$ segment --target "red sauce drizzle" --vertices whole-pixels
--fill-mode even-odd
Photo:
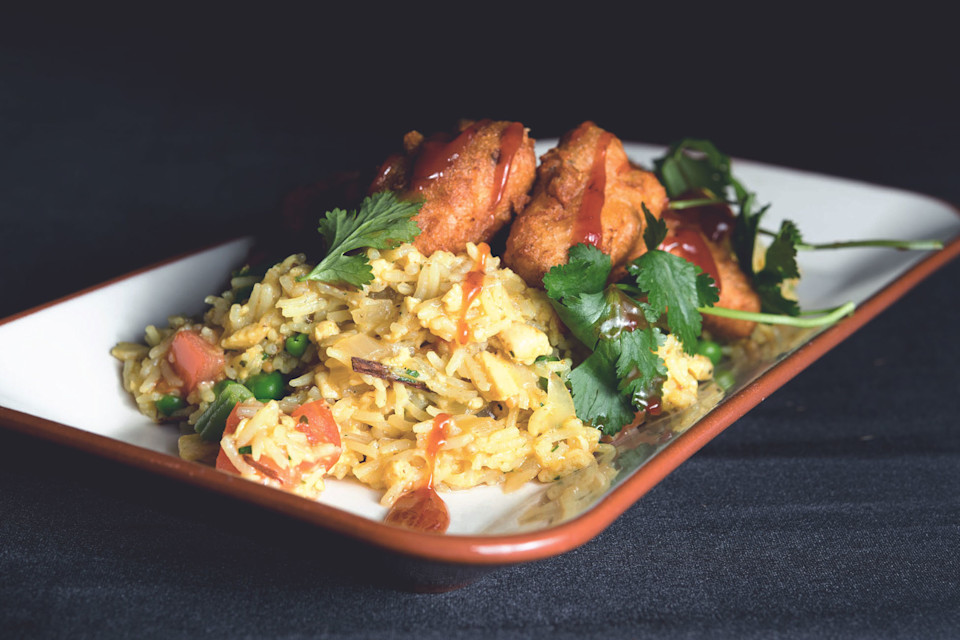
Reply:
[[[443,533],[450,525],[450,516],[445,504],[433,487],[433,480],[436,458],[440,448],[446,441],[447,431],[451,421],[451,415],[441,412],[433,419],[433,426],[427,437],[426,450],[428,473],[426,485],[410,491],[399,497],[387,514],[385,521],[389,524],[417,531]]]
[[[472,270],[467,275],[463,284],[463,297],[460,318],[458,323],[457,342],[462,346],[470,340],[470,332],[466,317],[468,309],[473,302],[482,292],[487,261],[490,256],[490,248],[486,243],[482,242],[477,245],[479,258]]]
[[[493,200],[489,208],[491,217],[502,199],[506,186],[512,161],[520,147],[523,137],[523,125],[517,121],[508,125],[501,134],[501,144],[499,157],[495,171],[493,184],[495,189]]]
[[[722,288],[718,269],[711,253],[699,229],[685,226],[680,226],[670,231],[664,240],[658,248],[669,253],[679,256],[698,266],[713,279],[716,284],[718,291]]]
[[[443,177],[448,168],[459,158],[464,149],[473,139],[480,128],[489,124],[490,120],[486,119],[474,123],[453,139],[448,134],[437,134],[425,140],[422,144],[413,169],[409,188],[414,191],[422,191],[433,181]],[[493,183],[489,213],[491,217],[502,200],[506,187],[512,162],[523,141],[523,125],[518,122],[511,122],[500,134],[500,151],[494,172]],[[388,161],[381,170],[378,180],[385,183],[388,179],[391,168]]]
[[[423,141],[412,172],[410,187],[412,191],[422,191],[434,180],[442,177],[447,169],[459,158],[460,154],[475,136],[480,127],[489,121],[477,121],[451,140],[448,134],[436,134]]]
[[[404,180],[404,174],[406,167],[406,158],[400,154],[391,154],[384,162],[379,169],[367,192],[371,194],[381,191],[400,188]]]
[[[647,405],[646,410],[650,415],[655,416],[660,414],[662,409],[661,400],[660,396],[655,396],[650,398]]]
[[[682,224],[696,227],[711,241],[716,243],[726,240],[729,236],[735,224],[735,216],[728,205],[720,203],[687,208],[680,210],[667,209],[663,213],[664,218]],[[706,198],[709,194],[698,189],[687,193],[676,199],[680,201]]]
[[[614,137],[611,132],[603,132],[599,139],[588,179],[577,215],[572,245],[583,243],[591,244],[599,249],[602,242],[602,227],[601,214],[605,198],[606,172],[605,161],[607,149]]]

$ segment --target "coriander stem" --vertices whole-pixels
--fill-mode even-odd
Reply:
[[[721,204],[725,205],[728,204],[726,200],[715,198],[699,198],[701,199],[679,200],[672,200],[669,204],[669,209],[677,211],[689,208],[712,205]]]
[[[901,250],[936,250],[944,248],[942,242],[935,240],[904,241],[875,239],[867,240],[845,241],[818,244],[798,243],[794,246],[799,250],[811,250],[869,247],[886,247]],[[760,228],[759,233],[770,236],[777,236],[776,232]]]
[[[845,304],[831,309],[822,310],[823,315],[815,316],[800,317],[776,314],[757,313],[719,307],[703,307],[698,309],[701,314],[713,315],[722,317],[769,324],[777,324],[805,328],[817,327],[832,324],[853,312],[856,306],[852,301]]]

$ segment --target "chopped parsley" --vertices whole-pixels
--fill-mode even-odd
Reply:
[[[248,445],[247,446],[243,446],[239,448],[238,449],[238,453],[242,455],[245,454],[252,454],[252,446]]]

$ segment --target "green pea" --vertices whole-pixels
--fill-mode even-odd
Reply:
[[[168,394],[163,396],[156,401],[156,409],[165,416],[169,416],[186,406],[185,401],[179,396],[171,394]]]
[[[707,357],[713,364],[715,366],[719,363],[723,355],[721,346],[716,342],[709,340],[700,340],[697,347],[697,353]]]
[[[286,385],[282,375],[278,370],[270,373],[262,373],[254,375],[246,380],[245,385],[253,394],[256,399],[262,402],[270,400],[277,400],[283,397]]]
[[[309,339],[308,334],[298,333],[290,336],[285,340],[285,350],[291,355],[299,358],[304,354],[309,343]]]
[[[724,391],[728,391],[737,383],[734,375],[731,371],[724,369],[715,370],[714,376],[714,380]]]

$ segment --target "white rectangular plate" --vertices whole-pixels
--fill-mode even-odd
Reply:
[[[119,341],[141,341],[146,324],[165,325],[168,315],[203,312],[205,296],[224,290],[230,270],[242,264],[253,241],[246,237],[138,273],[0,324],[0,407],[171,456],[177,456],[177,429],[154,424],[139,414],[120,382],[120,365],[108,352]],[[922,195],[745,161],[734,161],[733,172],[764,203],[773,203],[763,226],[777,228],[781,219],[795,220],[808,242],[884,238],[908,240],[939,239],[945,244],[960,233],[960,218],[952,206]],[[803,277],[799,292],[803,308],[826,308],[850,301],[862,304],[930,254],[882,249],[849,249],[800,253]],[[450,534],[493,536],[524,531],[514,523],[518,512],[543,489],[535,484],[508,496],[493,486],[444,495],[451,512]],[[354,482],[331,481],[319,502],[380,523],[386,510],[378,504],[379,494]],[[639,144],[625,144],[630,157],[648,167],[663,148]],[[542,154],[550,142],[537,149]]]

